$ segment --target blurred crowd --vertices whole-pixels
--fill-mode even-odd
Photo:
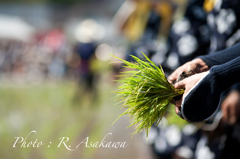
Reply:
[[[0,42],[0,77],[7,79],[13,79],[14,81],[18,81],[25,80],[31,83],[38,83],[45,79],[54,78],[56,79],[63,78],[66,73],[66,69],[68,65],[67,62],[67,56],[71,53],[71,49],[69,45],[65,41],[63,33],[57,30],[54,30],[44,35],[38,34],[32,41],[26,42],[17,40],[7,39],[1,39]]]

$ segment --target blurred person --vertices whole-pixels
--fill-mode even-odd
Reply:
[[[121,32],[127,39],[131,47],[131,45],[137,49],[136,47],[140,47],[142,46],[147,47],[150,51],[156,49],[156,41],[160,41],[162,37],[166,37],[168,34],[169,26],[170,26],[173,9],[172,3],[169,1],[158,1],[150,0],[152,1],[142,0],[136,0],[132,1],[125,1],[125,2],[116,14],[113,21]],[[145,53],[148,54],[148,52]]]
[[[209,10],[212,9],[210,13],[208,13],[208,23],[210,27],[212,30],[211,39],[211,43],[210,52],[213,51],[218,51],[228,46],[227,43],[230,42],[225,39],[232,39],[234,36],[235,41],[233,42],[232,40],[232,44],[235,44],[238,40],[234,34],[237,33],[240,26],[239,22],[236,20],[240,19],[237,17],[239,10],[240,6],[240,2],[236,1],[226,2],[228,1],[224,1],[218,0],[220,1],[205,1],[204,5],[207,9],[205,10]],[[216,23],[213,23],[212,18],[213,14],[216,18],[220,18],[220,21],[224,20],[223,16],[221,19],[220,17],[225,15],[222,15],[222,12],[225,12],[226,9],[228,9],[230,13],[224,16],[230,16],[225,20],[233,20],[234,18],[234,21],[230,21],[232,22],[227,25],[231,25],[229,29],[221,30],[223,22],[220,23],[220,22],[216,21]],[[177,72],[181,69],[177,69],[169,78],[171,81],[176,80],[177,75],[179,77],[181,73]],[[198,73],[202,70],[198,70],[194,68],[191,72],[194,73]],[[189,72],[190,70],[182,70],[180,71],[185,71],[185,73]],[[197,61],[196,59],[194,62]],[[209,7],[211,6],[212,8]],[[211,49],[216,49],[214,50]]]
[[[78,81],[79,87],[77,93],[75,97],[75,100],[79,100],[79,98],[81,102],[82,98],[83,100],[85,95],[89,94],[91,95],[91,99],[89,99],[93,102],[96,102],[97,100],[97,96],[96,83],[95,74],[91,68],[92,62],[95,55],[95,51],[96,47],[94,43],[92,42],[88,42],[90,43],[78,43],[75,50],[79,57],[79,64],[77,70],[78,68],[79,78],[79,83]]]
[[[168,36],[169,29],[173,12],[173,8],[172,4],[168,1],[127,1],[124,3],[131,3],[125,6],[124,12],[127,17],[121,19],[125,20],[122,26],[122,30],[123,34],[128,38],[129,44],[127,53],[126,60],[132,61],[131,55],[140,57],[142,55],[141,51],[145,54],[157,64],[162,63],[165,59],[165,51],[166,45],[163,39]],[[149,138],[152,138],[152,142],[148,144],[150,144],[153,149],[154,154],[163,159],[171,158],[171,155],[181,142],[181,138],[179,132],[181,133],[179,129],[175,127],[174,128],[167,126],[163,128],[159,126],[153,125],[151,129],[149,134]],[[177,141],[168,140],[167,134],[174,135],[173,139]],[[165,72],[168,68],[164,67]],[[129,8],[130,5],[134,9]],[[126,10],[128,11],[126,14]],[[128,13],[131,12],[131,14]]]
[[[239,41],[238,31],[240,26],[239,23],[239,11],[240,6],[238,1],[224,1],[220,0],[212,1],[198,1],[190,0],[184,18],[174,23],[172,28],[173,34],[169,36],[173,39],[172,44],[176,46],[172,48],[174,53],[178,56],[179,62],[181,65],[197,56],[215,52],[231,46]],[[237,156],[237,152],[233,147],[233,145],[239,145],[239,141],[234,141],[234,138],[239,138],[238,136],[232,134],[236,128],[236,124],[239,107],[239,101],[240,97],[238,92],[240,91],[239,86],[235,86],[228,91],[231,93],[225,93],[225,97],[223,97],[221,106],[223,117],[216,125],[215,129],[207,130],[201,129],[201,137],[198,142],[199,143],[204,141],[206,143],[201,146],[195,147],[196,149],[194,153],[196,158],[205,158],[199,154],[205,149],[207,154],[213,158],[223,158],[232,152],[232,156]],[[174,76],[176,81],[196,73],[208,70],[208,67],[199,67],[203,65],[200,59],[196,59],[195,62],[191,62],[183,68],[181,67],[174,72],[169,78],[172,82],[172,77]],[[206,125],[213,125],[217,115],[210,120],[204,124]],[[222,144],[226,144],[222,149],[218,146]],[[176,106],[176,113],[181,113]],[[203,12],[202,6],[207,12],[207,14]],[[228,138],[227,140],[223,140],[224,136]],[[232,147],[234,151],[229,151]],[[235,126],[230,126],[235,123]],[[177,104],[179,107],[179,102]]]
[[[122,34],[127,38],[128,42],[128,47],[125,59],[131,61],[132,59],[130,55],[141,57],[143,51],[144,55],[145,54],[157,64],[165,60],[165,51],[166,45],[165,40],[168,35],[170,25],[174,7],[172,2],[163,0],[164,1],[157,1],[153,0],[149,1],[145,0],[136,0],[132,1],[126,1],[119,10],[115,16],[113,20],[119,26],[117,26],[121,31]],[[120,70],[118,67],[114,70]]]
[[[207,54],[209,50],[210,42],[210,29],[207,23],[207,15],[204,10],[203,8],[204,0],[190,0],[187,4],[187,6],[184,14],[183,17],[174,21],[171,27],[170,32],[168,39],[169,46],[168,55],[169,53],[168,58],[170,58],[162,65],[166,65],[169,67],[173,70],[177,68],[178,66],[183,64],[191,60],[197,56]],[[178,62],[169,59],[173,56],[177,56]]]
[[[170,64],[166,64],[173,69],[177,68],[179,64],[183,64],[197,56],[220,50],[230,46],[234,44],[239,41],[238,32],[239,25],[238,18],[238,12],[240,11],[238,1],[221,1],[223,0],[215,1],[196,1],[192,0],[188,2],[188,7],[185,14],[185,17],[173,25],[172,30],[172,35],[173,40],[171,41],[169,54],[169,59],[175,59],[175,65],[173,65],[174,61],[172,60],[165,60]],[[210,147],[199,146],[195,146],[195,149],[198,149],[198,152],[202,152],[204,147],[210,155],[214,156],[214,154],[219,152],[218,148],[214,153],[212,148],[216,148],[218,146],[220,139],[219,137],[224,137],[224,133],[219,136],[217,134],[218,138],[218,144],[213,145],[209,148]],[[226,110],[236,110],[234,105],[238,105],[238,100],[235,100],[234,104],[228,104],[230,100],[226,100],[222,105],[223,112],[226,112]],[[138,39],[139,38],[145,25],[142,24],[142,26],[138,26],[138,30],[136,28],[135,33],[139,31],[137,35]],[[143,47],[146,43],[145,41],[143,45],[140,43],[139,47],[141,51],[148,53],[147,47]],[[131,47],[131,54],[137,55],[135,47]],[[228,133],[230,140],[233,136],[227,132],[231,129],[227,129],[229,128],[223,130]],[[229,93],[229,98],[236,97],[236,94]],[[213,129],[209,132],[215,133],[218,129]],[[206,146],[212,143],[205,141]],[[200,137],[197,142],[200,141],[205,140],[204,138],[200,139]],[[225,149],[229,149],[230,142]],[[204,12],[203,8],[207,10],[209,13]],[[148,20],[144,20],[144,24],[146,24]],[[221,141],[220,143],[224,144],[226,141]],[[225,114],[222,120],[226,119]],[[194,149],[190,150],[195,153]],[[158,26],[155,22],[154,26]],[[178,75],[182,74],[180,71]],[[225,24],[226,20],[228,24]],[[206,138],[210,137],[211,140],[211,135]],[[171,156],[171,153],[167,154]],[[133,27],[132,23],[130,26]],[[151,46],[150,48],[155,48]],[[215,156],[217,158],[220,156]],[[204,70],[205,68],[201,68]]]
[[[94,57],[95,59],[96,41],[100,39],[97,38],[103,38],[98,35],[97,32],[101,32],[97,29],[101,29],[101,26],[97,24],[96,20],[91,19],[87,19],[82,22],[81,22],[76,30],[76,31],[75,35],[78,42],[76,45],[74,52],[79,56],[79,64],[78,68],[79,78],[79,87],[76,94],[74,98],[74,100],[80,99],[81,100],[83,99],[85,95],[89,94],[91,96],[90,98],[91,104],[93,104],[98,101],[97,100],[96,78],[96,74],[92,69],[91,67]]]
[[[130,44],[127,60],[131,60],[132,59],[128,56],[131,55],[140,56],[142,51],[143,52],[151,59],[152,59],[152,57],[158,53],[162,53],[159,49],[159,44],[161,40],[165,38],[168,34],[168,30],[171,20],[172,12],[172,8],[171,3],[170,3],[166,1],[149,1],[147,5],[146,3],[145,5],[147,9],[145,12],[146,19],[144,19],[140,16],[135,17],[136,21],[138,20],[136,19],[142,19],[142,24],[141,24],[143,28],[139,31],[138,37]],[[135,24],[127,23],[126,26],[126,30],[131,30],[131,26]],[[139,12],[143,12],[140,10],[139,8]],[[137,23],[134,25],[138,25]]]
[[[240,37],[238,35],[239,30],[240,26],[239,21],[239,3],[237,0],[229,2],[220,0],[199,0],[201,1],[193,0],[189,0],[186,11],[184,16],[180,19],[174,22],[171,28],[169,39],[170,43],[170,51],[168,52],[173,52],[177,55],[179,64],[182,65],[187,62],[191,60],[197,56],[215,52],[224,49],[237,43]]]
[[[209,47],[210,41],[209,32],[209,28],[207,24],[206,18],[207,14],[204,12],[203,7],[204,0],[190,0],[187,4],[185,12],[183,15],[183,17],[174,21],[170,29],[170,32],[168,38],[168,46],[166,52],[165,58],[161,63],[165,71],[170,72],[176,68],[181,64],[193,58],[198,55],[207,54]],[[161,158],[193,158],[197,147],[197,144],[201,136],[201,131],[195,131],[196,127],[189,124],[184,127],[182,132],[179,128],[172,129],[170,129],[171,125],[168,125],[164,128],[160,126],[157,126],[158,133],[156,139],[153,143],[153,149],[156,154]],[[175,135],[178,141],[173,144],[166,138],[175,138]],[[166,141],[166,146],[163,148],[161,145],[162,140]],[[168,129],[168,133],[173,135],[164,135],[166,130],[164,129]],[[194,129],[192,132],[188,132],[188,129]],[[180,132],[176,134],[176,129]],[[166,117],[169,114],[165,113]],[[156,57],[153,57],[153,61]]]

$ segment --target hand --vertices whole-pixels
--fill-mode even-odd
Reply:
[[[209,68],[203,60],[199,58],[198,58],[196,59],[195,59],[191,61],[186,63],[175,70],[168,78],[169,82],[173,84],[173,83],[177,82],[177,81],[181,76],[184,73],[190,75],[197,74],[195,73],[200,73],[206,71],[210,70],[209,69]]]
[[[179,113],[182,101],[185,97],[186,95],[192,87],[193,87],[202,79],[210,72],[209,71],[205,72],[204,72],[197,74],[194,75],[184,79],[182,81],[178,82],[173,86],[177,89],[185,89],[185,91],[181,99],[175,101],[175,112],[178,114]]]
[[[224,121],[231,125],[236,123],[238,118],[239,118],[240,112],[240,93],[237,91],[232,91],[225,99],[222,103],[221,105],[221,109],[223,114],[223,121]]]

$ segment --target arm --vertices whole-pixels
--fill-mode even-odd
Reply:
[[[184,118],[189,121],[194,122],[198,122],[203,121],[207,119],[217,110],[219,103],[220,96],[222,92],[234,84],[240,81],[240,56],[224,64],[213,67],[210,69],[209,73],[203,72],[204,73],[194,75],[179,82],[175,84],[175,88],[180,89],[185,89],[185,94],[184,92],[182,99],[176,103],[181,103],[181,105],[175,104],[181,111]]]
[[[239,55],[240,57],[240,43],[239,43],[235,45],[226,49],[219,51],[208,55],[202,56],[197,57],[201,59],[206,63],[206,65],[210,68],[216,65],[220,65],[232,60],[238,57]]]
[[[174,83],[184,71],[186,73],[190,72],[191,74],[191,75],[209,70],[212,66],[223,64],[239,56],[240,56],[240,43],[237,44],[227,49],[211,54],[203,56],[200,56],[193,60],[183,65],[174,71],[168,78],[171,83]]]

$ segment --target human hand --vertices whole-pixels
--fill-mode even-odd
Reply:
[[[223,114],[223,119],[222,117],[223,121],[224,121],[231,125],[236,123],[239,117],[240,113],[240,93],[237,91],[232,91],[224,100],[221,105],[221,109]]]
[[[183,78],[190,76],[194,74],[199,73],[206,71],[210,70],[209,69],[209,68],[203,60],[199,58],[198,58],[196,59],[195,59],[186,63],[178,68],[168,77],[168,81],[173,84],[173,83],[177,82]]]
[[[182,101],[190,90],[202,79],[210,72],[208,70],[207,72],[203,72],[198,74],[196,74],[184,79],[181,81],[174,84],[174,87],[177,89],[185,89],[185,91],[181,99],[176,100],[174,104],[175,104],[175,111],[178,115],[179,114],[181,107]]]

